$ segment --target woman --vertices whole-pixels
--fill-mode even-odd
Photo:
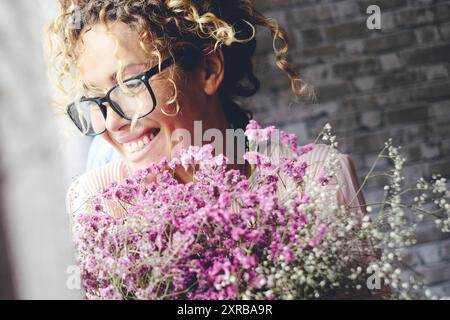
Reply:
[[[122,180],[134,172],[162,159],[172,157],[179,141],[172,139],[176,130],[187,130],[195,139],[195,121],[202,121],[202,134],[209,129],[217,129],[225,135],[227,129],[245,129],[252,115],[234,102],[234,98],[251,96],[259,90],[259,80],[253,75],[252,58],[256,48],[255,27],[260,25],[270,30],[273,36],[276,65],[290,78],[293,95],[302,96],[308,93],[308,88],[286,60],[288,45],[286,34],[274,20],[265,17],[255,10],[251,0],[225,0],[203,1],[173,0],[117,0],[113,1],[87,0],[60,0],[60,16],[50,25],[49,31],[53,52],[53,61],[61,87],[66,86],[64,96],[68,103],[67,112],[80,131],[90,136],[101,135],[124,159],[87,173],[73,183],[68,193],[67,208],[72,218],[80,208],[84,208],[88,199],[112,182]],[[348,156],[340,155],[341,170],[336,178],[341,188],[336,196],[340,203],[350,202],[359,186],[352,161]],[[320,163],[326,155],[325,148],[318,147],[308,155],[309,160]],[[192,176],[181,167],[174,173],[180,182],[189,182]],[[231,167],[249,176],[248,166],[233,160]],[[110,207],[111,215],[121,215],[120,211]],[[359,193],[355,207],[364,202]],[[67,79],[73,79],[71,88],[67,88]],[[315,168],[318,176],[321,168]],[[188,142],[183,140],[185,148]]]

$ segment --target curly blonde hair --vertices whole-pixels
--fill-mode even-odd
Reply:
[[[308,85],[300,78],[298,72],[286,61],[289,47],[287,34],[274,19],[267,18],[256,10],[251,0],[69,0],[59,0],[60,13],[49,25],[46,33],[49,45],[49,62],[56,75],[56,83],[65,100],[60,106],[64,106],[69,96],[75,96],[78,89],[76,72],[78,41],[84,28],[100,23],[106,26],[109,22],[118,21],[125,23],[139,34],[139,44],[146,53],[161,63],[162,52],[167,52],[172,56],[182,53],[184,58],[176,64],[179,69],[188,72],[198,67],[203,54],[222,48],[224,54],[225,76],[219,90],[219,95],[227,120],[236,128],[244,128],[252,116],[251,112],[242,109],[235,101],[235,97],[250,97],[260,89],[260,82],[254,74],[252,59],[256,49],[255,26],[261,26],[269,29],[273,37],[273,45],[276,65],[290,78],[292,91],[295,96],[303,96],[309,92]],[[118,82],[122,81],[119,67]],[[175,96],[172,101],[178,101]]]

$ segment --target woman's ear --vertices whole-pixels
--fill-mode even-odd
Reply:
[[[222,49],[219,49],[212,51],[206,55],[203,56],[201,66],[201,79],[205,93],[211,96],[217,93],[222,82],[224,77],[224,57]]]

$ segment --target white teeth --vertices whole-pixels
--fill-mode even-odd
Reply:
[[[126,152],[130,153],[134,153],[140,151],[154,139],[155,135],[154,133],[151,133],[150,136],[145,136],[141,139],[140,140],[128,143],[127,143],[123,145]]]

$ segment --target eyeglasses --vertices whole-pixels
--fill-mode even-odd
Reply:
[[[106,104],[116,113],[121,117],[130,121],[140,119],[148,115],[156,109],[156,98],[148,79],[159,73],[179,60],[182,56],[176,56],[164,60],[161,64],[161,69],[158,65],[138,75],[123,81],[123,85],[117,84],[108,91],[104,97],[90,98],[83,97],[67,106],[67,113],[78,129],[84,134],[88,136],[94,136],[102,134],[106,131],[107,108]]]

